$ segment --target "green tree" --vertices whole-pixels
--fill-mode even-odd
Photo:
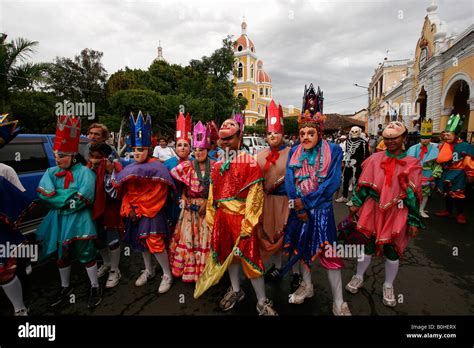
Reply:
[[[115,93],[122,90],[132,89],[136,89],[145,88],[145,85],[141,84],[137,71],[131,70],[128,67],[124,70],[120,70],[112,74],[106,83],[106,95],[109,97]],[[147,72],[140,71],[144,74]]]
[[[51,94],[38,91],[24,91],[11,94],[11,109],[12,113],[19,121],[24,133],[45,133],[54,134],[55,132],[57,119],[55,113],[55,104],[59,102],[59,98]]]
[[[108,105],[105,93],[105,84],[107,80],[107,72],[103,66],[101,60],[103,56],[102,52],[97,51],[86,48],[82,50],[80,54],[74,57],[74,59],[62,57],[56,57],[54,63],[50,64],[47,75],[47,90],[51,90],[53,94],[65,100],[72,102],[82,102],[95,103],[95,109],[96,115],[107,113]],[[96,117],[92,122],[98,122],[100,118]],[[90,122],[84,118],[86,124]]]
[[[11,94],[19,91],[32,90],[42,81],[46,66],[44,63],[33,63],[26,61],[34,52],[39,43],[36,41],[32,41],[22,38],[18,38],[9,42],[6,41],[7,35],[0,33],[0,112],[5,112],[10,110],[9,103]]]
[[[284,120],[284,128],[285,134],[290,135],[296,135],[299,133],[298,130],[298,126],[297,117],[293,116],[289,117],[285,117]]]

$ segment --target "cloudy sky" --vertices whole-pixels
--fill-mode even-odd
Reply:
[[[263,60],[265,69],[272,77],[274,98],[285,105],[300,106],[303,87],[311,82],[321,86],[325,94],[325,112],[352,113],[367,106],[367,95],[364,89],[353,86],[354,82],[367,87],[375,68],[387,54],[389,59],[412,58],[430,0],[404,1],[372,0],[330,1],[308,0],[135,0],[62,0],[0,0],[0,32],[8,33],[9,39],[21,37],[40,42],[34,61],[51,61],[57,56],[72,57],[86,47],[104,52],[103,63],[109,74],[125,67],[146,69],[156,56],[159,39],[163,48],[163,55],[168,62],[185,65],[192,59],[208,56],[221,45],[222,39],[229,35],[240,36],[242,17],[246,18],[248,35],[254,42],[258,58]],[[447,23],[448,34],[454,31],[459,33],[474,22],[474,0],[438,0],[438,16]]]

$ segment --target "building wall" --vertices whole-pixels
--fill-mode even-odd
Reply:
[[[382,65],[377,69],[370,86],[375,86],[377,80],[384,79],[388,90],[384,91],[380,99],[373,100],[369,106],[369,132],[376,132],[378,122],[386,126],[387,120],[386,115],[387,107],[383,108],[384,104],[402,104],[409,109],[408,113],[402,113],[404,123],[412,130],[413,122],[417,118],[420,111],[416,104],[423,88],[426,92],[426,112],[425,117],[433,119],[433,130],[436,134],[444,129],[448,119],[453,111],[453,98],[460,85],[460,80],[464,81],[469,89],[469,96],[466,102],[468,119],[465,126],[468,132],[468,140],[474,132],[474,28],[473,24],[465,30],[456,39],[448,38],[444,25],[434,13],[426,15],[421,34],[415,49],[415,58],[413,62],[409,62],[406,69],[409,75],[402,79],[404,74],[399,75],[400,80],[397,86],[393,87],[393,83],[397,78],[394,69],[390,70]],[[422,47],[426,47],[426,62],[420,66]]]

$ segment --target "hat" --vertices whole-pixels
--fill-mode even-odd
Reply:
[[[464,115],[455,114],[457,115],[452,114],[449,118],[445,130],[445,132],[450,132],[459,133],[462,128],[464,121]]]
[[[204,148],[209,149],[210,147],[210,133],[208,132],[208,128],[200,121],[194,126],[193,133],[193,147],[196,148]]]
[[[302,113],[298,118],[299,128],[308,126],[317,128],[320,134],[323,129],[323,125],[325,118],[323,115],[323,101],[324,99],[323,94],[318,85],[318,90],[316,92],[312,83],[311,83],[308,89],[305,84],[305,86],[303,98]]]
[[[433,132],[433,123],[431,119],[427,119],[429,120],[422,120],[421,124],[420,133],[420,137],[423,139],[431,139]]]
[[[81,118],[79,117],[68,115],[60,115],[57,119],[57,124],[56,135],[54,141],[53,150],[66,155],[74,155],[78,152],[81,130]]]
[[[281,105],[277,107],[275,102],[272,99],[270,103],[266,108],[265,123],[267,132],[274,132],[282,134],[285,132],[283,127],[284,123],[283,118],[283,111]]]
[[[152,127],[151,122],[151,118],[148,113],[145,119],[141,111],[139,111],[136,121],[132,112],[130,115],[131,141],[131,147],[151,147],[151,129]]]
[[[191,124],[192,126],[190,114],[188,112],[185,118],[184,115],[181,111],[176,121],[176,141],[183,139],[189,143],[190,143],[191,131]]]

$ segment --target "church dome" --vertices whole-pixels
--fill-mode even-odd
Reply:
[[[244,20],[241,25],[242,30],[242,34],[241,35],[236,41],[234,45],[234,50],[237,52],[243,51],[249,49],[250,51],[255,53],[255,47],[253,42],[248,37],[246,33],[247,24]]]
[[[271,83],[272,81],[270,76],[267,72],[263,70],[263,61],[261,60],[260,59],[257,63],[258,70],[257,75],[257,82],[260,83]]]

